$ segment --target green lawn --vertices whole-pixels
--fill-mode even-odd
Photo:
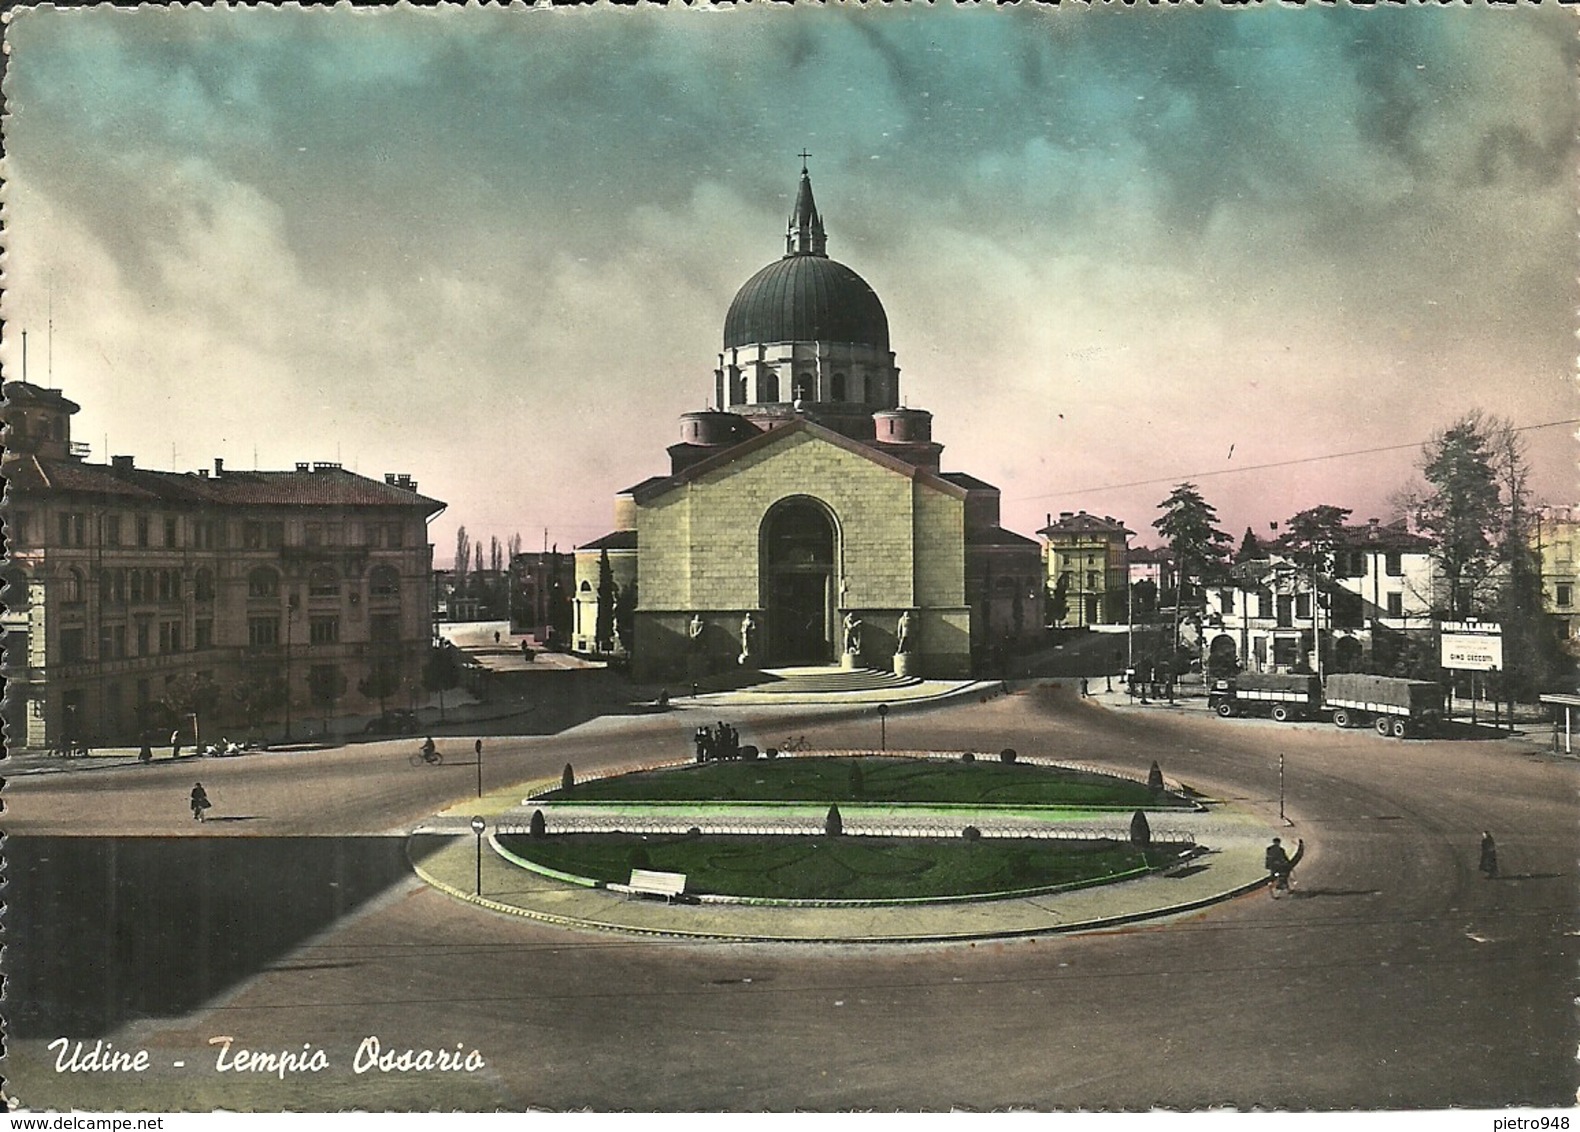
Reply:
[[[995,806],[1028,805],[1146,809],[1190,808],[1189,802],[1168,794],[1153,795],[1143,784],[1107,776],[1022,764],[1004,764],[994,756],[980,756],[975,763],[870,756],[858,758],[792,758],[716,763],[634,773],[580,783],[569,791],[557,790],[542,796],[545,800],[587,802],[617,801],[680,802],[697,801],[788,802],[947,803]],[[859,767],[860,787],[857,791],[852,767]]]
[[[1036,887],[1094,881],[1149,865],[1156,867],[1178,858],[1179,849],[1155,846],[1143,852],[1124,842],[984,838],[976,841],[855,837],[682,835],[566,834],[534,839],[526,835],[502,835],[498,841],[515,855],[563,872],[608,882],[626,882],[633,866],[687,874],[687,892],[784,899],[900,899],[983,894]]]

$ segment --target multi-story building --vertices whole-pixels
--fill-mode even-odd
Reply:
[[[1047,525],[1037,533],[1042,536],[1046,583],[1051,599],[1045,610],[1051,628],[1075,628],[1126,621],[1129,571],[1125,541],[1133,534],[1119,521],[1107,516],[1099,517],[1082,512],[1062,512],[1056,523],[1049,514]],[[1063,617],[1055,617],[1062,600]]]
[[[192,715],[226,728],[315,718],[415,701],[430,638],[431,558],[426,523],[445,506],[420,494],[409,476],[388,474],[382,482],[353,474],[335,463],[297,464],[293,471],[232,471],[217,459],[212,470],[180,473],[139,469],[131,456],[114,456],[108,465],[89,463],[71,441],[71,417],[80,407],[55,390],[13,381],[4,388],[8,612],[4,661],[7,737],[12,746],[45,747],[69,741],[124,745],[173,724],[189,729]]]
[[[1375,521],[1345,528],[1343,540],[1335,547],[1332,576],[1314,577],[1311,571],[1297,565],[1283,540],[1268,545],[1269,557],[1234,565],[1226,582],[1207,585],[1203,631],[1204,647],[1213,668],[1233,664],[1250,671],[1281,671],[1316,668],[1312,595],[1319,594],[1317,609],[1322,641],[1322,667],[1330,671],[1353,671],[1383,663],[1405,634],[1426,634],[1433,628],[1434,574],[1429,541],[1410,533],[1402,520],[1386,526]]]
[[[1151,619],[1161,608],[1166,594],[1171,604],[1177,581],[1173,552],[1167,547],[1150,548],[1130,546],[1127,556],[1127,577],[1133,593],[1128,607],[1137,621]]]
[[[1580,591],[1580,577],[1577,573],[1577,562],[1580,556],[1580,508],[1566,507],[1544,507],[1538,514],[1534,537],[1541,564],[1544,611],[1562,624],[1565,638],[1572,641],[1580,636],[1580,609],[1575,602]]]

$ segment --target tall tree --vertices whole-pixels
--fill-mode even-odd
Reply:
[[[508,559],[513,561],[522,551],[522,538],[521,533],[517,532],[510,535],[507,543]]]
[[[1152,524],[1167,541],[1173,553],[1178,574],[1174,621],[1174,643],[1177,652],[1182,609],[1193,569],[1204,579],[1215,573],[1222,564],[1232,538],[1217,527],[1217,512],[1200,494],[1195,484],[1184,482],[1176,486],[1169,496],[1158,505],[1163,514]]]
[[[1453,619],[1462,619],[1475,611],[1477,591],[1495,565],[1498,547],[1496,540],[1505,525],[1487,420],[1475,411],[1447,427],[1422,446],[1419,467],[1427,486],[1410,500],[1416,525],[1434,542],[1434,554],[1442,567],[1447,586],[1447,611]]]
[[[1068,615],[1069,609],[1068,595],[1070,582],[1070,575],[1068,571],[1061,571],[1058,576],[1047,600],[1047,610],[1046,619],[1050,625],[1060,626]]]
[[[491,534],[490,538],[489,555],[490,571],[496,575],[500,573],[503,567],[504,557],[504,551],[499,539]]]
[[[453,564],[453,572],[458,585],[463,585],[471,557],[471,542],[465,526],[463,525],[458,528],[456,536],[456,546]]]
[[[602,549],[600,553],[595,632],[598,651],[612,651],[613,644],[616,589],[607,549]]]
[[[1263,559],[1266,554],[1260,542],[1252,530],[1248,525],[1233,559],[1236,564]]]
[[[386,711],[386,701],[400,690],[401,683],[399,666],[389,661],[381,660],[376,662],[365,676],[358,682],[358,691],[363,697],[378,700],[381,717]]]
[[[1323,652],[1320,628],[1323,589],[1331,588],[1335,562],[1335,548],[1342,542],[1345,524],[1352,510],[1331,505],[1320,505],[1297,513],[1286,522],[1285,542],[1293,560],[1301,569],[1300,585],[1310,580],[1313,617],[1313,651],[1316,658],[1316,671],[1321,672]]]

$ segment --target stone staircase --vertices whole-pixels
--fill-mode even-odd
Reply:
[[[861,692],[875,692],[912,687],[922,682],[918,677],[900,677],[890,671],[865,668],[853,669],[825,666],[821,667],[792,667],[764,670],[764,680],[741,689],[746,692],[773,695],[806,695]]]

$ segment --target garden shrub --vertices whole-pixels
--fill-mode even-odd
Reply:
[[[859,764],[853,762],[850,767],[849,784],[849,792],[852,798],[862,798],[864,790],[864,777]]]
[[[764,752],[766,759],[774,759],[779,753],[778,748],[770,746]]]
[[[753,761],[757,759],[759,755],[759,749],[753,745],[744,745],[739,750],[739,757],[745,761]]]
[[[974,753],[970,751],[965,751],[961,757],[961,761],[965,763],[974,763],[975,759]]]
[[[825,834],[830,837],[837,837],[843,835],[843,827],[841,815],[836,804],[830,806],[825,821]]]
[[[1151,840],[1150,826],[1143,811],[1137,810],[1133,815],[1130,826],[1130,841],[1134,846],[1144,849],[1150,846]]]
[[[1163,776],[1158,761],[1153,761],[1148,774],[1147,783],[1148,789],[1156,794],[1163,791],[1165,787]]]
[[[529,833],[532,838],[543,838],[546,834],[546,823],[544,815],[541,809],[534,809],[529,825]]]
[[[574,788],[575,782],[575,777],[572,765],[568,762],[564,768],[562,774],[562,782],[561,789],[568,791]]]
[[[974,826],[968,825],[962,831],[963,838],[968,841],[978,841],[981,837],[981,832],[979,828]]]
[[[1011,748],[1005,748],[1000,753],[1000,758],[1002,763],[1007,764],[1012,764],[1016,761],[1017,753],[1015,749]]]

